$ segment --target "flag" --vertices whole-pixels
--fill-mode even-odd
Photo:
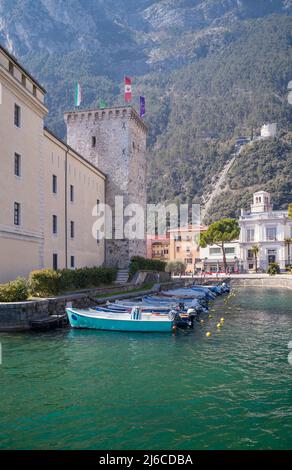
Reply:
[[[140,97],[140,117],[141,117],[145,116],[146,112],[145,99],[145,97],[141,96]]]
[[[130,78],[126,76],[124,81],[125,83],[125,102],[130,102],[132,98],[132,91],[131,86],[132,82],[131,78]]]
[[[80,82],[76,82],[75,84],[74,101],[74,105],[77,107],[79,107],[81,103],[82,96],[81,95],[81,87],[79,83]]]
[[[107,103],[103,100],[101,99],[99,103],[99,108],[101,109],[105,109],[107,107]]]

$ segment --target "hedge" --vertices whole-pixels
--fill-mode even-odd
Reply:
[[[0,302],[18,302],[25,301],[27,300],[29,295],[27,283],[26,283],[25,279],[21,278],[17,278],[17,279],[8,283],[0,285]]]
[[[55,271],[51,269],[46,269],[32,272],[29,277],[29,286],[30,292],[33,296],[42,297],[57,295],[62,291],[73,289],[79,289],[97,287],[102,284],[112,284],[116,278],[117,270],[113,268],[97,267],[88,268],[86,267],[72,270],[66,269]]]
[[[165,271],[166,263],[162,261],[158,260],[153,260],[149,259],[139,256],[135,256],[131,258],[129,273],[131,278],[137,271],[142,270],[147,270],[157,272],[163,272]]]
[[[30,273],[28,283],[30,292],[33,296],[38,297],[46,297],[52,295],[58,295],[60,288],[60,277],[61,277],[60,273],[51,269],[43,269],[41,270],[35,270]]]

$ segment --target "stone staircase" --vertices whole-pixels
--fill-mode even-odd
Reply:
[[[117,277],[115,281],[116,284],[126,284],[128,282],[129,274],[129,270],[127,269],[119,269],[117,275]]]

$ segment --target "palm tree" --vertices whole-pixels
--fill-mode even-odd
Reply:
[[[255,259],[255,270],[257,273],[258,267],[258,256],[260,249],[258,245],[254,245],[253,247],[252,245],[251,252],[252,252]]]
[[[287,245],[288,251],[288,265],[292,264],[291,263],[290,250],[290,246],[292,242],[292,238],[289,238],[285,239],[285,244]]]

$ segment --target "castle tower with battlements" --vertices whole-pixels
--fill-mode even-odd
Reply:
[[[80,110],[65,113],[65,120],[67,127],[67,144],[75,149],[89,161],[107,175],[106,188],[106,203],[111,206],[114,216],[115,196],[123,196],[124,208],[129,204],[138,204],[143,207],[145,216],[145,228],[146,226],[146,146],[147,126],[134,109],[130,106],[93,110]],[[106,241],[106,254],[105,259],[107,265],[123,268],[127,267],[132,256],[137,255],[146,256],[146,235],[143,239],[129,239],[125,238],[115,239],[115,217],[113,223],[113,238]],[[124,218],[124,223],[128,221]]]

